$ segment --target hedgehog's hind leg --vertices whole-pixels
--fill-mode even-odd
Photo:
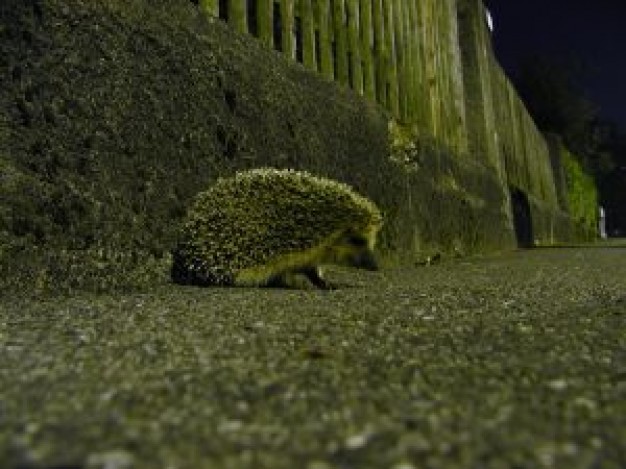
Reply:
[[[315,266],[310,266],[302,269],[300,272],[306,276],[313,285],[320,289],[327,290],[333,290],[337,288],[333,284],[322,277],[319,267]]]

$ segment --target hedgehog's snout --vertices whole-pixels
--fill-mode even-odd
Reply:
[[[378,270],[378,264],[375,258],[373,251],[370,246],[374,244],[368,237],[361,234],[348,231],[341,240],[335,247],[337,254],[338,263],[357,268],[373,271]]]

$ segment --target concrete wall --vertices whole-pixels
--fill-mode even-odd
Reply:
[[[486,22],[485,10],[480,0],[458,0],[458,14],[462,54],[470,153],[477,158],[483,158],[499,175],[504,189],[512,193],[522,193],[530,205],[533,242],[541,244],[572,241],[581,238],[577,220],[573,220],[563,202],[563,193],[567,192],[562,168],[556,159],[552,158],[546,138],[539,131],[513,86],[495,59]],[[510,214],[513,224],[517,224],[512,210]],[[560,201],[557,186],[561,192]]]
[[[207,15],[191,2],[158,0],[5,0],[0,11],[0,216],[0,289],[58,290],[143,287],[166,279],[177,226],[194,194],[209,187],[216,178],[246,168],[262,166],[295,167],[347,182],[379,204],[386,218],[379,249],[388,263],[418,261],[435,252],[456,254],[513,248],[516,240],[509,185],[526,192],[539,240],[550,240],[569,235],[567,214],[559,208],[545,144],[491,56],[478,4],[464,3],[456,23],[453,2],[438,10],[429,2],[418,3],[423,19],[436,14],[441,27],[430,29],[418,54],[425,66],[412,69],[425,75],[413,92],[409,115],[392,116],[394,111],[295,62],[257,39]],[[510,105],[493,107],[505,95]]]

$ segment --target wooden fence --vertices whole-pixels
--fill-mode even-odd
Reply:
[[[349,87],[365,97],[382,105],[399,121],[410,123],[461,153],[467,151],[462,70],[456,18],[456,0],[199,0],[201,8],[209,15],[223,19],[240,32],[254,35],[264,44],[281,52],[291,59],[302,63],[306,68]]]
[[[266,46],[277,50],[311,70],[351,88],[368,99],[385,107],[393,117],[451,149],[459,156],[469,154],[495,169],[504,184],[515,186],[550,204],[556,204],[556,195],[547,145],[512,85],[495,59],[482,0],[199,0],[199,5],[208,14],[226,21],[240,32],[254,35]]]

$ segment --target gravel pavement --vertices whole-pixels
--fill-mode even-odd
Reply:
[[[31,299],[0,298],[0,467],[10,469],[221,469],[353,469],[491,468],[622,469],[626,467],[626,240],[584,247],[542,248],[371,273],[334,269],[327,275],[341,287],[335,291],[226,288],[197,288],[162,285],[149,292]]]

